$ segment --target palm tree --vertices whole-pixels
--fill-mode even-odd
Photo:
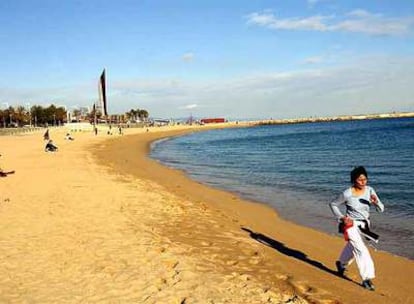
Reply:
[[[25,124],[29,122],[29,116],[26,109],[22,106],[18,106],[15,111],[14,116],[14,120],[19,126]]]
[[[9,122],[10,127],[13,121],[13,118],[16,117],[15,113],[15,109],[11,106],[10,105],[8,109],[7,107],[7,109],[3,111],[4,113],[6,123],[8,120]]]
[[[56,120],[62,123],[62,122],[66,121],[67,117],[67,112],[64,107],[60,107],[56,108],[55,116],[56,114]]]
[[[138,115],[141,121],[146,121],[149,115],[148,111],[147,111],[143,109],[139,110],[138,111]]]
[[[44,123],[45,121],[44,115],[44,111],[43,107],[42,107],[38,105],[33,105],[35,106],[31,107],[31,115],[34,120],[34,124],[36,128],[38,124],[39,123]]]
[[[131,120],[136,121],[137,119],[137,110],[131,109],[130,111],[126,112],[126,114],[129,120]]]
[[[5,111],[0,109],[0,115],[1,125],[4,129],[6,126],[6,115]]]

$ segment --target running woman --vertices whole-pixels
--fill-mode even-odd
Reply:
[[[365,242],[360,229],[369,229],[370,223],[369,218],[371,205],[379,212],[384,212],[384,206],[373,188],[367,185],[368,179],[367,171],[364,167],[360,166],[353,169],[350,174],[352,186],[341,193],[338,198],[329,204],[333,213],[341,224],[342,231],[347,242],[336,264],[337,270],[339,275],[343,276],[347,266],[349,266],[355,258],[359,272],[362,279],[362,286],[369,290],[375,290],[372,280],[375,276],[375,269],[373,261]],[[344,215],[341,211],[340,208],[343,204],[346,209]]]

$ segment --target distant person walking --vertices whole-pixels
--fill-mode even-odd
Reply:
[[[370,223],[369,218],[371,205],[378,211],[384,212],[384,206],[378,197],[374,189],[367,185],[368,175],[364,167],[360,166],[353,169],[350,174],[350,178],[352,186],[341,193],[338,198],[329,204],[332,211],[340,223],[340,232],[344,234],[345,239],[347,242],[336,264],[337,270],[339,275],[343,276],[347,266],[349,266],[355,258],[359,272],[362,279],[362,286],[369,290],[376,290],[371,280],[375,277],[375,271],[374,264],[368,249],[363,239],[363,231],[369,231]],[[344,216],[339,207],[344,205],[346,209]]]

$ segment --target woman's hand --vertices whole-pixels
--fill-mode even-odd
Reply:
[[[353,222],[352,218],[348,217],[349,216],[344,216],[342,219],[342,220],[346,227],[347,226],[352,226]]]
[[[378,203],[378,197],[374,194],[372,193],[370,196],[370,202],[375,205],[379,204]]]

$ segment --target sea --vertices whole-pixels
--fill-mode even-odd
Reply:
[[[153,143],[150,156],[167,166],[184,171],[190,178],[210,186],[234,193],[243,198],[271,206],[284,218],[293,222],[332,234],[337,234],[337,224],[327,204],[333,200],[345,189],[350,186],[350,171],[356,166],[362,165],[368,170],[369,184],[374,188],[385,207],[385,213],[371,212],[372,230],[380,235],[380,242],[372,245],[374,250],[382,250],[414,260],[414,118],[385,119],[272,125],[223,129],[192,133],[184,136],[167,138]]]

